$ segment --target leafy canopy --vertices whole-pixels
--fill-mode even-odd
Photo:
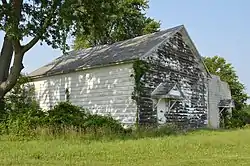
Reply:
[[[74,42],[74,49],[78,49],[90,47],[98,45],[110,44],[139,36],[146,34],[155,32],[159,30],[160,26],[160,22],[157,21],[151,18],[146,16],[145,11],[148,7],[148,0],[121,0],[115,4],[115,8],[112,9],[115,14],[110,15],[106,15],[102,18],[102,22],[98,23],[103,25],[100,27],[104,28],[101,31],[97,28],[101,25],[96,24],[92,24],[91,28],[90,33],[86,34],[80,28],[77,33],[76,38]]]
[[[69,48],[66,42],[67,37],[70,35],[74,35],[79,31],[85,35],[92,34],[93,26],[96,34],[101,34],[106,27],[106,18],[110,18],[114,16],[119,18],[116,8],[120,4],[125,0],[0,0],[0,31],[3,31],[4,35],[4,43],[3,41],[0,57],[0,106],[6,93],[12,89],[16,83],[21,72],[24,67],[22,63],[25,53],[31,49],[37,42],[45,42],[53,48],[59,48],[64,51]],[[127,2],[135,7],[136,5],[133,0]],[[25,38],[30,40],[26,43],[24,41]]]
[[[22,40],[26,37],[35,37],[42,41],[45,41],[48,45],[52,45],[53,48],[59,48],[65,49],[66,43],[66,39],[70,31],[73,36],[77,29],[81,29],[82,32],[87,34],[90,30],[92,26],[95,26],[97,31],[102,28],[103,19],[102,18],[114,13],[113,9],[120,0],[24,0],[13,0],[9,1],[3,0],[0,3],[0,30],[4,31],[8,36],[9,38],[13,39]]]
[[[221,80],[226,82],[229,84],[231,91],[232,97],[235,101],[235,105],[237,110],[241,110],[246,104],[247,98],[248,100],[248,95],[244,92],[245,88],[244,85],[240,82],[235,70],[232,64],[225,62],[227,61],[223,58],[218,56],[213,56],[215,57],[205,57],[204,60],[205,64],[210,72],[212,74],[220,76]]]

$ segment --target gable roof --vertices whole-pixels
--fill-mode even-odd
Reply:
[[[93,47],[85,49],[71,51],[61,56],[50,63],[30,73],[29,76],[34,77],[40,77],[53,75],[71,72],[95,67],[104,66],[112,64],[121,63],[132,61],[140,58],[147,55],[151,52],[157,47],[164,42],[170,37],[174,35],[177,32],[183,29],[185,30],[184,26],[180,25],[172,28],[149,34],[130,39],[112,44],[113,45],[105,45]]]
[[[149,52],[152,48],[156,46],[172,35],[181,28],[184,27],[181,25],[154,33],[141,36],[131,39],[115,43],[111,45],[105,45],[93,47],[85,49],[71,51],[66,54],[59,57],[50,63],[30,73],[29,76],[33,77],[40,76],[46,76],[53,75],[59,73],[65,73],[77,70],[77,69],[81,69],[99,66],[128,61],[134,60],[139,58]]]
[[[234,102],[234,100],[232,99],[223,99],[222,101],[221,99],[218,105],[219,109],[220,107],[225,108],[223,107],[228,108],[234,108],[235,107]]]
[[[178,99],[185,99],[184,93],[182,91],[179,84],[177,83],[175,83],[168,81],[164,82],[163,82],[159,84],[151,94],[152,97],[155,98],[161,98]],[[171,92],[173,91],[177,91],[179,92],[178,96],[177,94],[172,94]]]

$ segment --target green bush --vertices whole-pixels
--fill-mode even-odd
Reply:
[[[32,135],[32,131],[36,129],[37,127],[42,126],[45,124],[45,114],[38,106],[35,102],[34,103],[30,103],[29,107],[24,108],[24,107],[17,110],[7,110],[5,118],[1,123],[1,129],[0,129],[2,134],[6,134],[19,135],[23,136],[26,135]]]
[[[6,95],[4,100],[5,102],[5,110],[14,112],[15,111],[17,113],[22,113],[21,111],[28,109],[31,106],[29,105],[34,105],[35,102],[34,97],[35,93],[33,84],[29,83],[29,81],[32,81],[28,77],[21,75],[18,80],[16,84],[12,90],[8,93]]]
[[[125,132],[124,129],[120,123],[112,118],[113,117],[106,116],[96,115],[91,115],[89,112],[82,108],[74,105],[68,102],[60,102],[52,109],[48,111],[47,121],[50,126],[54,126],[58,133],[59,131],[60,133],[60,128],[62,129],[66,127],[68,127],[66,128],[72,127],[76,129],[80,129],[86,132],[92,132],[97,135],[97,132],[102,132],[103,134],[108,133],[118,133]]]
[[[93,130],[95,132],[98,130],[96,129],[101,129],[105,130],[109,132],[116,133],[125,133],[126,131],[118,121],[109,116],[104,116],[98,115],[94,114],[96,115],[89,115],[85,121],[84,124],[85,129],[89,130]]]
[[[226,119],[225,128],[241,128],[245,126],[245,125],[250,123],[250,115],[247,111],[243,109],[244,110],[233,110],[232,112],[232,116],[230,118]]]
[[[46,118],[49,125],[53,126],[64,127],[70,127],[68,126],[77,127],[83,127],[84,123],[88,116],[88,114],[85,109],[82,108],[74,105],[68,102],[61,102],[56,105],[52,109],[47,112],[48,114],[47,118]]]
[[[27,83],[31,80],[29,78],[24,76],[20,76],[17,83],[11,91],[5,96],[4,103],[1,114],[1,118],[0,131],[2,134],[23,135],[31,135],[31,130],[32,132],[35,128],[44,124],[45,116],[44,112],[41,110],[38,104],[34,99],[34,88],[31,84]]]
[[[244,107],[243,110],[245,113],[244,117],[245,116],[244,118],[246,123],[249,124],[250,124],[250,105],[248,105]]]

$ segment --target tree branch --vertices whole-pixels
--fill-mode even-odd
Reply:
[[[38,34],[30,41],[26,44],[27,45],[22,46],[22,52],[24,53],[28,51],[39,41],[46,29],[47,29],[52,18],[52,15],[51,18],[47,19],[49,21],[45,21],[45,22],[42,26],[40,31],[39,34]]]
[[[49,14],[50,15],[46,17],[44,22],[41,26],[39,33],[30,41],[25,45],[20,47],[22,47],[22,52],[24,53],[28,51],[39,41],[43,34],[49,26],[51,23],[52,17],[53,19],[54,13],[55,11],[57,6],[56,3],[54,3],[51,8],[50,12],[48,12]]]
[[[2,2],[5,6],[7,3],[7,1],[6,0],[2,0]]]

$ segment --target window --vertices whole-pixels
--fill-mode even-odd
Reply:
[[[69,88],[66,88],[65,91],[65,96],[66,102],[69,102],[70,96]]]

